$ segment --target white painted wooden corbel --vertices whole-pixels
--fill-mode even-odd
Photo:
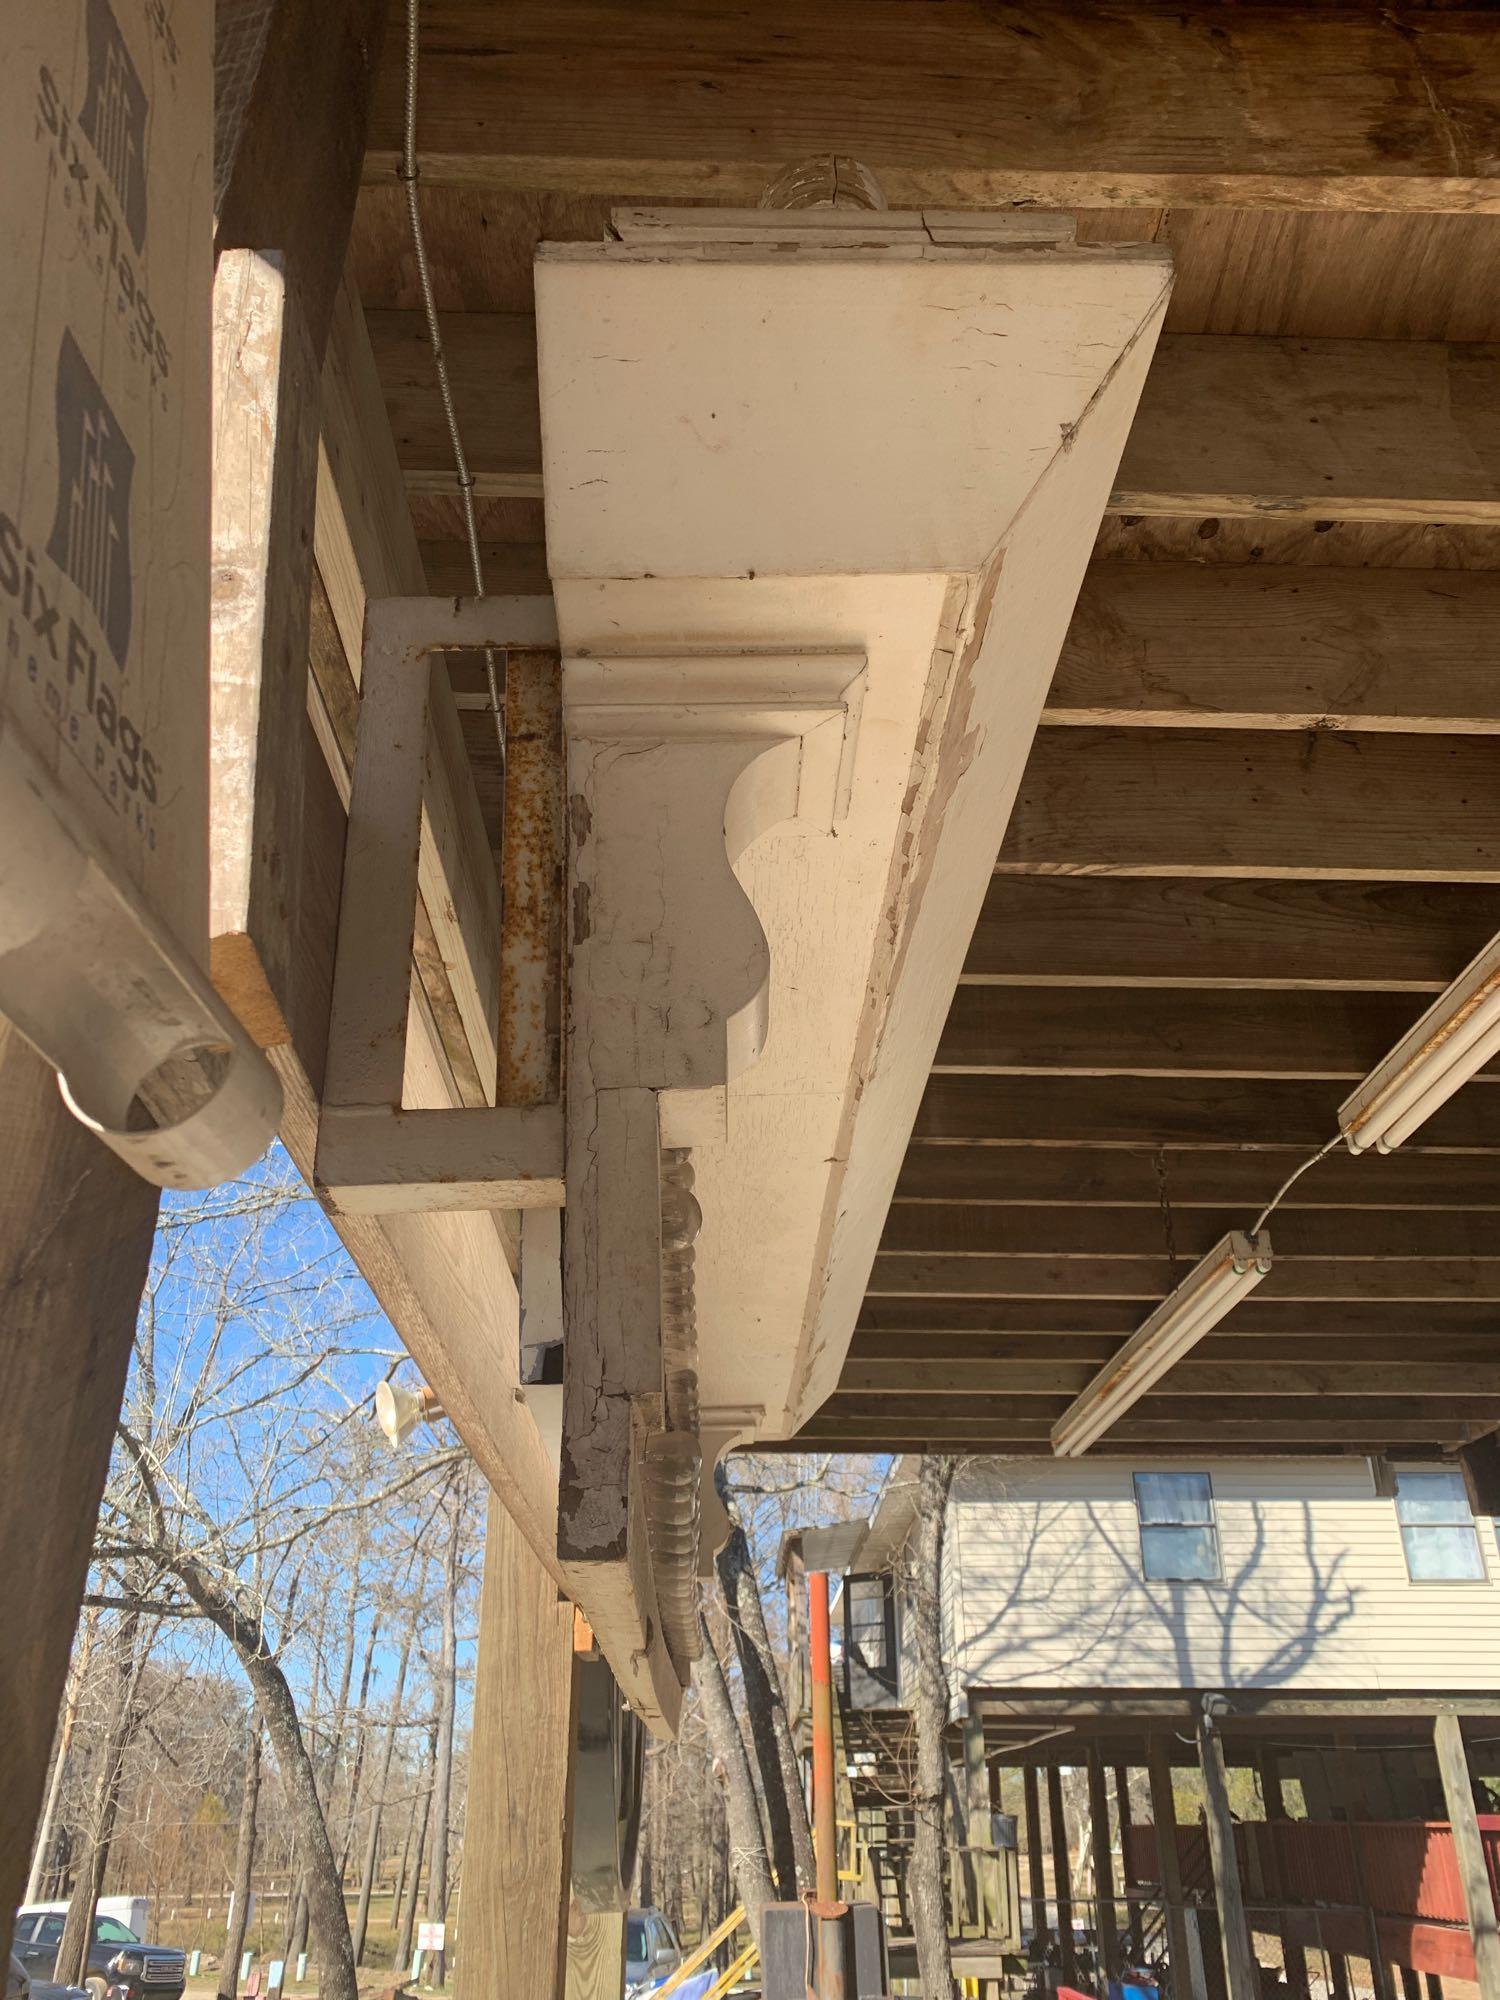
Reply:
[[[351,795],[325,1084],[316,1161],[316,1181],[341,1209],[358,1212],[559,1206],[563,1198],[563,1113],[560,1105],[513,1108],[405,1109],[402,1104],[430,681],[445,651],[508,644],[506,600],[372,599],[367,606],[359,725]]]
[[[847,812],[864,684],[863,654],[811,647],[801,652],[704,652],[566,659],[563,679],[570,807],[571,971],[576,1058],[595,1087],[708,1090],[748,1069],[764,1046],[769,956],[761,926],[734,875],[734,864],[752,843],[783,822],[824,834]]]
[[[824,648],[753,650],[714,647],[616,656],[576,655],[564,658],[563,696],[568,755],[570,904],[566,1318],[569,1331],[560,1506],[560,1547],[565,1563],[640,1562],[628,1530],[633,1514],[649,1514],[661,1467],[642,1485],[650,1420],[663,1398],[662,1092],[712,1093],[755,1063],[766,1041],[770,956],[762,926],[734,871],[736,860],[773,829],[827,835],[848,810],[866,668],[862,651]],[[688,1579],[699,1563],[696,1531],[684,1567]],[[657,1523],[658,1547],[672,1540]]]

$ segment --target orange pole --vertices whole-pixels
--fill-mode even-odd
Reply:
[[[838,1897],[836,1849],[834,1759],[829,1596],[828,1574],[811,1571],[808,1576],[809,1600],[809,1636],[813,1749],[813,1825],[817,1878],[817,1896],[819,1903],[834,1904]]]

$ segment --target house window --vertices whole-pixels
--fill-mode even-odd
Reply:
[[[1148,1580],[1218,1580],[1222,1575],[1210,1480],[1204,1473],[1151,1472],[1134,1475],[1144,1572]]]
[[[883,1578],[857,1578],[849,1580],[846,1617],[848,1642],[854,1658],[869,1670],[879,1673],[889,1669],[887,1600]]]
[[[1484,1581],[1485,1571],[1481,1550],[1462,1475],[1456,1470],[1425,1467],[1398,1469],[1395,1476],[1395,1502],[1409,1577],[1414,1581]]]

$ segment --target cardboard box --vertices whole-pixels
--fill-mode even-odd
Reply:
[[[9,0],[0,94],[0,730],[17,732],[59,781],[67,809],[88,823],[151,911],[199,964],[206,960],[210,437],[209,347],[212,270],[212,6],[205,0]]]

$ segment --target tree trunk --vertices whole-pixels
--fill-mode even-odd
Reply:
[[[248,1728],[242,1787],[242,1797],[235,1856],[231,1908],[217,1990],[218,2000],[236,2000],[240,1962],[248,1929],[250,1896],[252,1889],[261,1757],[261,1720],[258,1710],[252,1709]]]
[[[81,1985],[87,1976],[96,1905],[102,1889],[117,1812],[125,1757],[137,1720],[135,1699],[141,1662],[137,1647],[139,1619],[134,1611],[123,1614],[116,1637],[119,1651],[119,1686],[96,1788],[86,1847],[79,1868],[55,1962],[54,1977],[62,1984]]]
[[[410,1966],[413,1959],[413,1944],[424,1856],[429,1826],[433,1816],[435,1782],[427,1787],[426,1810],[417,1812],[415,1826],[415,1842],[397,1946],[393,1964],[398,1970]]]
[[[719,1576],[736,1637],[744,1681],[747,1711],[772,1829],[777,1878],[784,1901],[815,1888],[816,1870],[810,1824],[782,1686],[769,1639],[759,1587],[743,1526],[737,1521],[718,1559]],[[721,1497],[733,1513],[732,1491],[726,1484],[720,1486]]]
[[[927,1453],[922,1456],[919,1486],[919,1525],[911,1598],[917,1641],[915,1830],[907,1884],[923,2000],[954,2000],[955,1994],[943,1886],[944,1733],[948,1722],[948,1690],[942,1655],[941,1579],[946,1509],[956,1461],[951,1456]]]
[[[357,1965],[365,1951],[371,1899],[378,1862],[381,1825],[393,1754],[400,1723],[404,1690],[415,1626],[414,1619],[404,1638],[387,1727],[377,1788],[371,1809],[371,1817],[353,1936],[353,1949]]]
[[[442,1631],[438,1699],[438,1721],[431,1820],[431,1848],[427,1908],[429,1921],[446,1923],[449,1879],[449,1830],[456,1695],[456,1608],[461,1530],[463,1517],[459,1494],[455,1491],[450,1496],[452,1523],[445,1561],[442,1607]],[[446,1971],[446,1950],[433,1954],[430,1982],[442,1986]]]
[[[344,1813],[344,1834],[339,1857],[340,1879],[347,1880],[349,1861],[354,1839],[358,1805],[369,1735],[367,1710],[376,1650],[379,1640],[381,1621],[378,1613],[371,1622],[361,1674],[358,1701],[358,1717],[355,1728],[355,1746]]]
[[[276,1758],[302,1860],[311,1930],[317,1954],[320,2000],[359,2000],[346,1907],[312,1764],[300,1726],[294,1698],[257,1618],[243,1614],[188,1554],[173,1557],[173,1567],[189,1597],[231,1643],[248,1678]]]
[[[308,1948],[307,1944],[310,1918],[310,1910],[306,1872],[298,1875],[294,1893],[288,1905],[289,1918],[282,1955],[288,1969],[286,1976],[289,1984],[293,1977],[298,1959]]]
[[[724,1773],[731,1862],[735,1883],[754,1937],[759,1940],[761,1912],[775,1898],[756,1793],[749,1759],[711,1632],[700,1615],[704,1652],[694,1668],[694,1682],[700,1691],[712,1750]]]

